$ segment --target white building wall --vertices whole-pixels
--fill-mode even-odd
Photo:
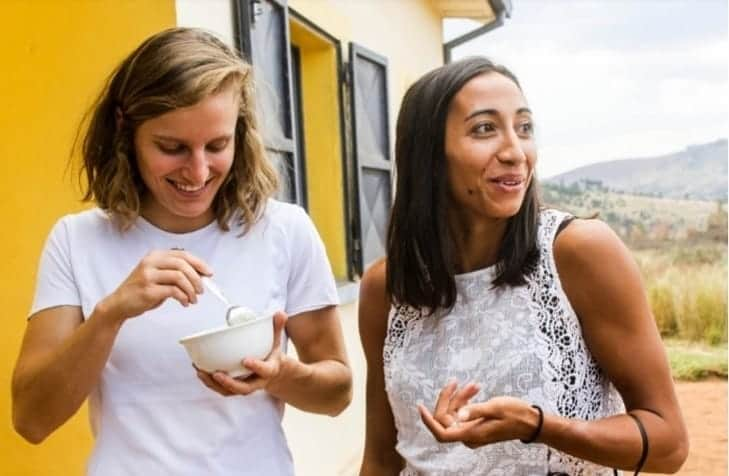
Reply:
[[[177,26],[204,28],[214,33],[229,45],[235,46],[234,23],[234,13],[231,0],[175,0],[176,16]]]

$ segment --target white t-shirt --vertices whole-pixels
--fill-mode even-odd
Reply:
[[[281,425],[284,404],[261,390],[249,396],[222,397],[200,383],[184,349],[178,342],[181,337],[224,324],[225,305],[208,292],[198,296],[198,303],[185,308],[171,298],[162,305],[124,323],[116,339],[98,385],[89,397],[91,424],[96,442],[88,463],[88,475],[293,475],[292,460]],[[79,305],[86,320],[98,302],[115,290],[144,256],[154,249],[182,248],[204,260],[214,271],[214,279],[232,302],[256,310],[283,310],[290,316],[338,303],[337,290],[323,244],[307,214],[299,207],[270,199],[262,218],[242,237],[240,227],[232,223],[230,232],[223,232],[215,222],[191,233],[177,234],[165,232],[140,217],[132,229],[121,233],[102,210],[94,209],[62,218],[52,230],[41,256],[36,293],[30,314],[58,305]]]

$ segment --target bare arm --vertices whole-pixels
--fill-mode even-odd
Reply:
[[[125,320],[158,306],[170,296],[186,306],[196,301],[196,295],[201,289],[198,273],[208,272],[206,265],[183,251],[164,251],[149,254],[113,293],[98,303],[89,318],[84,322],[80,306],[59,306],[39,311],[29,321],[12,379],[13,424],[17,432],[32,443],[39,443],[74,414],[97,384],[119,330]]]
[[[32,443],[39,443],[76,412],[96,384],[109,355],[113,343],[120,327],[120,322],[112,318],[103,306],[97,306],[89,321],[84,324],[80,308],[75,306],[61,306],[37,312],[29,321],[12,380],[13,421],[16,431]]]
[[[286,330],[296,348],[299,359],[285,355],[282,364],[282,378],[267,389],[270,393],[304,411],[327,414],[335,416],[343,411],[351,402],[352,394],[352,379],[344,345],[339,313],[336,306],[330,306],[325,308],[300,314],[288,320]]]
[[[597,220],[578,220],[566,228],[555,243],[555,257],[564,289],[581,321],[584,338],[593,355],[623,397],[627,409],[643,422],[648,436],[650,451],[644,467],[646,471],[667,472],[677,471],[686,459],[688,448],[687,434],[676,396],[667,359],[640,277],[639,271],[629,252],[608,226]],[[624,415],[591,422],[568,421],[551,416],[545,420],[543,441],[554,447],[591,460],[628,469],[634,468],[641,451],[640,435],[632,419]]]
[[[367,363],[366,404],[366,435],[364,455],[359,476],[376,476],[397,475],[404,466],[402,458],[395,449],[397,434],[391,409],[385,390],[383,360],[383,344],[385,339],[390,302],[386,292],[386,265],[384,261],[380,261],[367,270],[360,284],[359,315],[359,327],[361,340]]]
[[[581,321],[583,335],[592,354],[623,397],[627,411],[637,416],[645,425],[650,449],[643,470],[656,472],[676,472],[687,458],[688,444],[686,431],[677,401],[666,356],[641,283],[638,270],[628,251],[608,226],[598,221],[575,221],[560,234],[555,244],[555,258],[564,290]],[[538,413],[528,403],[516,398],[500,397],[481,403],[463,406],[457,417],[465,424],[448,428],[454,412],[447,414],[448,400],[453,398],[455,388],[448,388],[442,393],[433,416],[424,406],[420,408],[423,419],[439,441],[462,441],[472,447],[512,439],[528,439],[537,427]],[[619,415],[592,421],[577,420],[545,414],[543,426],[537,441],[574,456],[606,466],[634,470],[640,458],[642,448],[639,430],[629,415]]]
[[[274,315],[274,341],[272,353],[264,360],[247,358],[242,361],[244,365],[255,373],[251,376],[242,380],[233,378],[222,372],[208,373],[198,370],[198,376],[205,385],[224,396],[249,394],[259,390],[264,390],[283,401],[304,411],[336,416],[349,405],[352,395],[352,379],[344,345],[340,321],[336,305],[298,314],[288,320],[283,312]],[[281,350],[281,334],[284,327],[296,347],[299,359],[284,354]]]

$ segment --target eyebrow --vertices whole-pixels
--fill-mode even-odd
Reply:
[[[463,121],[467,121],[474,117],[482,114],[495,116],[498,115],[498,111],[494,109],[481,109],[473,112],[466,117]],[[532,111],[526,107],[522,107],[515,112],[518,114],[522,114],[526,113],[528,114],[532,114]]]

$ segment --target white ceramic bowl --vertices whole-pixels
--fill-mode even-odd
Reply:
[[[185,337],[179,341],[185,348],[194,364],[199,368],[207,372],[222,371],[233,377],[245,377],[253,373],[243,366],[241,361],[247,357],[263,359],[271,352],[273,341],[273,316],[269,315],[238,325],[215,328]]]

